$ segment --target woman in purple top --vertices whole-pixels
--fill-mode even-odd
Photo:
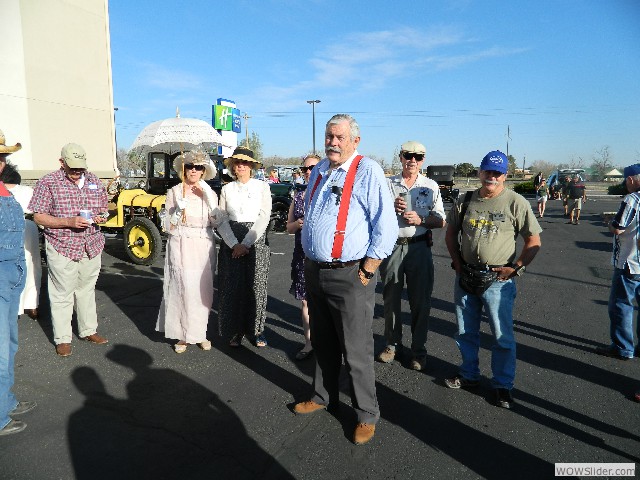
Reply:
[[[304,331],[305,345],[294,357],[298,360],[302,360],[307,358],[313,352],[310,337],[310,331],[309,316],[306,298],[306,293],[304,275],[304,254],[301,242],[301,232],[304,221],[304,201],[305,189],[303,188],[297,190],[293,201],[290,206],[286,228],[288,233],[295,234],[295,243],[291,265],[291,273],[292,283],[290,288],[290,292],[297,299],[301,301],[302,323]],[[305,183],[308,183],[312,168],[321,160],[316,154],[311,154],[304,157],[301,169],[305,179]]]

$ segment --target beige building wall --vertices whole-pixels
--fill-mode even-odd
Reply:
[[[108,11],[108,0],[0,0],[0,57],[2,61],[0,72],[0,128],[4,131],[8,144],[22,143],[23,149],[9,157],[25,179],[36,179],[59,167],[58,159],[63,145],[70,142],[81,144],[87,152],[89,169],[103,178],[110,178],[116,175],[116,154]]]

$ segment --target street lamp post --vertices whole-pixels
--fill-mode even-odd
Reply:
[[[312,110],[313,140],[313,154],[316,154],[315,132],[315,104],[322,102],[319,100],[309,100],[306,102],[312,105]]]

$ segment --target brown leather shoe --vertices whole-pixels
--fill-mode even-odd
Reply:
[[[71,343],[62,343],[57,345],[56,346],[56,351],[57,355],[64,357],[70,356],[72,353]]]
[[[310,414],[320,410],[324,410],[327,408],[326,405],[319,404],[311,400],[297,403],[294,407],[294,412],[297,414]]]
[[[82,338],[82,340],[85,340],[95,344],[104,344],[109,343],[107,339],[101,336],[96,333],[93,334]]]
[[[366,443],[370,441],[373,437],[375,433],[375,424],[359,423],[356,427],[354,433],[354,443],[357,445],[361,445]]]
[[[24,312],[26,314],[32,319],[35,320],[39,318],[39,313],[37,308],[33,309],[25,309]]]

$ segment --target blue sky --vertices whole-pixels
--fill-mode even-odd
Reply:
[[[507,148],[506,131],[510,128],[509,152],[522,164],[542,160],[556,164],[582,160],[587,167],[596,151],[608,144],[615,166],[640,162],[640,0],[585,0],[496,1],[492,0],[410,1],[256,0],[171,2],[164,0],[110,0],[109,7],[116,128],[119,147],[129,147],[139,132],[151,122],[174,116],[178,105],[182,116],[211,121],[211,106],[220,97],[235,100],[241,111],[250,115],[249,130],[259,134],[265,155],[300,156],[312,150],[312,112],[307,100],[321,99],[316,108],[316,147],[322,148],[325,122],[335,113],[351,113],[361,126],[360,152],[379,156],[390,162],[395,148],[407,140],[418,140],[427,146],[427,164],[478,163],[489,150]]]

